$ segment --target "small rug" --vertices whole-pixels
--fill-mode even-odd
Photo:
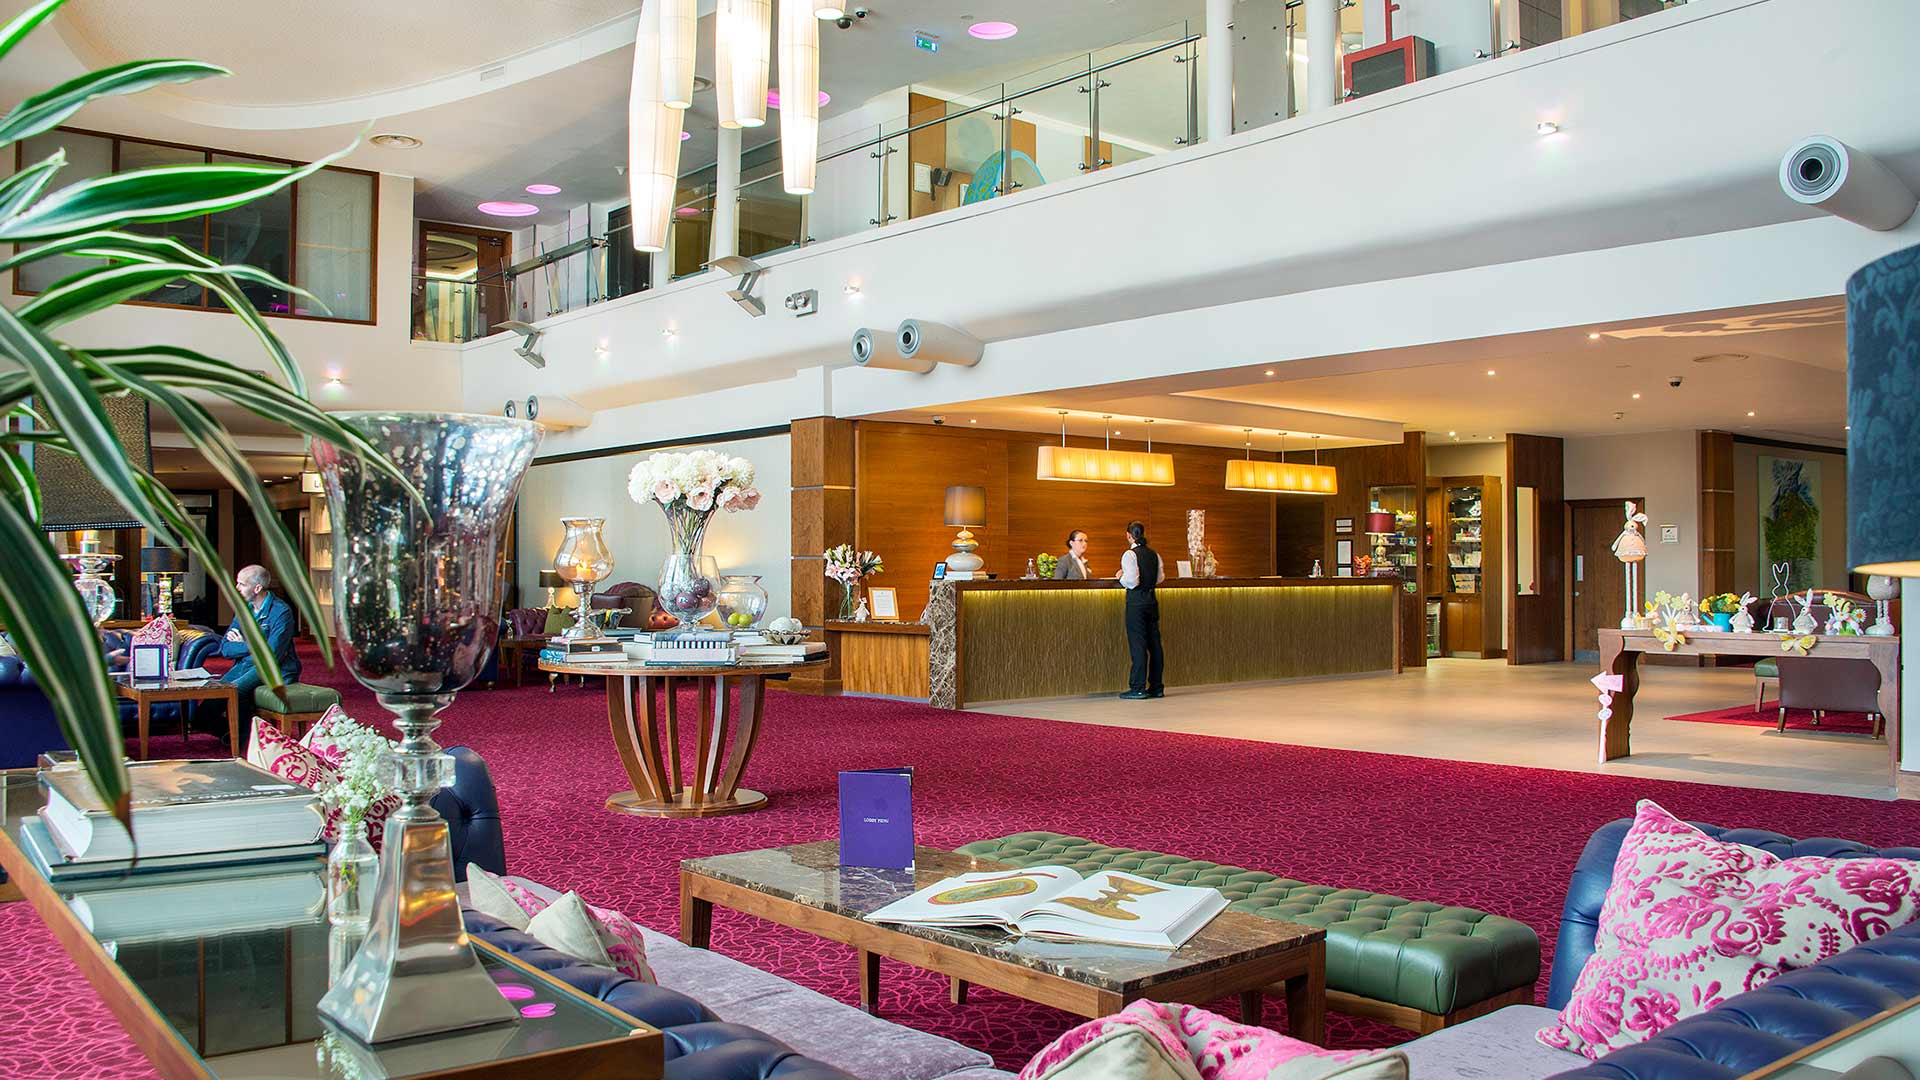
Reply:
[[[1670,716],[1665,719],[1675,721],[1746,726],[1771,729],[1777,727],[1779,716],[1778,707],[1770,700],[1756,713],[1749,703],[1716,710]],[[1872,724],[1867,715],[1859,712],[1826,712],[1818,725],[1814,725],[1812,710],[1788,709],[1785,729],[1832,733],[1871,734]]]

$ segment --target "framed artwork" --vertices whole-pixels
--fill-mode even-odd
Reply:
[[[1193,577],[1193,568],[1191,560],[1177,560],[1176,565],[1176,576],[1179,578],[1189,578]]]
[[[890,587],[868,587],[867,594],[870,613],[873,619],[890,621],[899,619],[896,588]]]
[[[1759,565],[1789,564],[1788,589],[1803,590],[1823,584],[1819,580],[1822,555],[1821,535],[1822,495],[1820,461],[1762,455],[1758,456]]]
[[[1336,566],[1343,568],[1349,567],[1352,561],[1352,551],[1353,545],[1351,540],[1342,539],[1336,541],[1336,553],[1335,560]]]
[[[1351,534],[1354,530],[1355,520],[1352,518],[1336,518],[1334,524],[1334,532],[1337,534]]]
[[[169,646],[162,644],[134,644],[130,649],[129,669],[133,680],[137,682],[165,681],[168,673]]]

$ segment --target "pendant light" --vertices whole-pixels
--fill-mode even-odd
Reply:
[[[658,9],[660,22],[659,99],[666,107],[677,110],[690,108],[694,82],[697,35],[697,0],[651,0]]]
[[[737,127],[748,128],[760,127],[766,122],[772,8],[773,0],[722,0],[725,10],[732,10],[733,16],[727,35],[733,99],[732,108]]]
[[[736,25],[739,5],[738,0],[717,0],[714,16],[715,44],[715,63],[714,90],[718,126],[723,129],[737,129],[741,127],[735,110],[734,75]]]
[[[813,0],[780,0],[779,40],[780,44],[779,88],[780,92],[780,137],[784,190],[791,195],[811,195],[815,185],[819,119],[818,22],[814,15]]]
[[[631,226],[634,249],[644,252],[664,251],[666,247],[677,178],[683,110],[667,108],[660,99],[660,4],[649,4],[643,7],[636,39],[629,108],[629,150],[628,173],[631,203]]]
[[[845,17],[845,9],[839,0],[813,0],[813,10],[815,18],[822,21],[835,21]]]
[[[1118,451],[1111,449],[1110,416],[1103,416],[1103,429],[1107,429],[1105,448],[1072,448],[1065,445],[1067,412],[1061,411],[1061,445],[1042,445],[1039,449],[1036,478],[1042,480],[1106,483],[1146,486],[1171,486],[1175,483],[1173,458],[1170,454],[1151,452],[1151,420],[1146,421],[1149,435],[1147,452]]]
[[[1228,460],[1224,485],[1227,490],[1256,492],[1316,495],[1337,494],[1337,474],[1334,468],[1317,464],[1317,447],[1313,464],[1289,463],[1285,461],[1284,439],[1285,433],[1281,432],[1281,460],[1277,462],[1255,461],[1250,458],[1252,429],[1243,429],[1247,436],[1247,457],[1242,460]]]

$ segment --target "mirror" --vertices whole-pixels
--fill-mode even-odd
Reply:
[[[1513,578],[1518,596],[1537,595],[1538,553],[1538,505],[1536,488],[1529,486],[1516,486],[1514,521],[1516,557]]]

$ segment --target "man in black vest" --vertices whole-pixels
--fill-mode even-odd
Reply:
[[[1161,642],[1156,586],[1165,580],[1163,563],[1157,553],[1146,543],[1143,523],[1134,520],[1127,527],[1129,548],[1123,556],[1119,580],[1127,592],[1125,603],[1125,622],[1131,658],[1129,689],[1120,698],[1133,700],[1163,697],[1164,654]]]

